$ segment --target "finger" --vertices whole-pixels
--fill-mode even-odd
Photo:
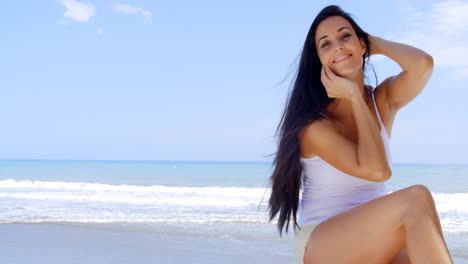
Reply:
[[[331,80],[335,78],[336,77],[335,75],[328,66],[324,66],[326,67],[325,70],[326,73],[328,78]]]
[[[326,76],[325,71],[326,70],[322,69],[321,76],[321,80],[324,86],[328,86],[328,85],[330,81],[330,79]]]
[[[331,85],[330,80],[327,79],[327,77],[323,76],[323,78],[321,78],[321,82],[322,82],[324,88],[327,95],[327,96],[331,96],[329,95],[330,93],[330,89]]]
[[[324,76],[325,82],[323,82],[326,90],[327,96],[331,98],[334,98],[333,91],[332,86],[333,88],[333,79],[329,77],[334,76],[329,67],[325,65],[323,66],[324,70]]]
[[[323,83],[325,79],[325,75],[323,65],[321,69],[321,74],[320,78]]]
[[[322,65],[322,72],[324,76],[328,78],[326,70],[326,66],[324,65]]]
[[[331,80],[330,79],[327,73],[326,66],[324,65],[322,65],[322,74],[327,81]]]

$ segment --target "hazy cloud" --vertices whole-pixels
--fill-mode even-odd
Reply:
[[[60,3],[65,6],[66,10],[64,16],[65,18],[69,18],[79,22],[86,22],[88,21],[90,17],[94,16],[96,14],[96,10],[94,6],[90,3],[83,3],[76,0],[60,0]]]
[[[456,73],[464,77],[468,77],[468,54],[466,51],[466,45],[468,41],[468,2],[454,1],[445,1],[431,6],[427,11],[421,12],[408,7],[402,8],[398,8],[405,14],[403,23],[405,27],[397,37],[397,41],[410,44],[420,48],[426,51],[433,56],[437,67],[452,67],[457,68]]]
[[[122,4],[116,3],[117,4],[112,4],[111,3],[110,8],[117,12],[125,14],[134,14],[143,16],[146,20],[151,20],[152,14],[149,10],[146,10],[140,7],[126,4]]]

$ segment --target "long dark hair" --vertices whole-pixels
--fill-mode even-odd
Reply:
[[[331,16],[340,16],[346,19],[353,27],[359,39],[365,40],[366,51],[363,57],[364,62],[370,53],[369,34],[362,30],[349,15],[336,5],[330,5],[321,10],[311,25],[304,44],[293,88],[288,97],[286,106],[276,130],[275,136],[279,136],[278,148],[273,163],[274,169],[270,178],[271,184],[271,195],[269,201],[270,222],[279,212],[278,225],[280,236],[286,223],[286,233],[287,233],[292,214],[294,222],[294,230],[298,226],[296,218],[299,202],[299,196],[302,183],[302,167],[300,161],[300,145],[299,134],[301,130],[309,124],[328,115],[327,107],[335,99],[328,97],[320,78],[322,64],[319,59],[315,43],[315,35],[317,27],[323,20]],[[363,72],[365,72],[365,63],[363,63]]]

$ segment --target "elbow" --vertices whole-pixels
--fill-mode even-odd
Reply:
[[[392,176],[392,172],[391,168],[387,167],[386,168],[381,174],[381,182],[387,181]]]
[[[363,178],[370,181],[377,182],[384,182],[388,180],[391,177],[392,173],[391,169],[387,166],[386,167],[381,169],[368,170],[362,175],[366,175]]]
[[[415,60],[413,71],[414,75],[415,76],[419,79],[429,79],[432,74],[434,66],[434,62],[433,57],[427,54],[423,55],[419,58],[420,59]]]
[[[421,63],[426,72],[428,72],[432,73],[434,66],[434,61],[433,57],[427,54],[426,55],[422,57],[422,61]]]
[[[380,170],[380,171],[375,173],[376,178],[376,182],[384,182],[388,180],[392,175],[392,170],[388,167],[384,168],[386,169]]]

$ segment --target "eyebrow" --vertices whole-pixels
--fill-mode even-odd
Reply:
[[[346,28],[350,30],[351,30],[349,27],[345,26],[343,28],[342,26],[339,30],[338,28],[338,32],[339,32]],[[327,35],[322,36],[320,39],[319,39],[317,43],[321,42],[319,41],[327,37],[329,36]]]

